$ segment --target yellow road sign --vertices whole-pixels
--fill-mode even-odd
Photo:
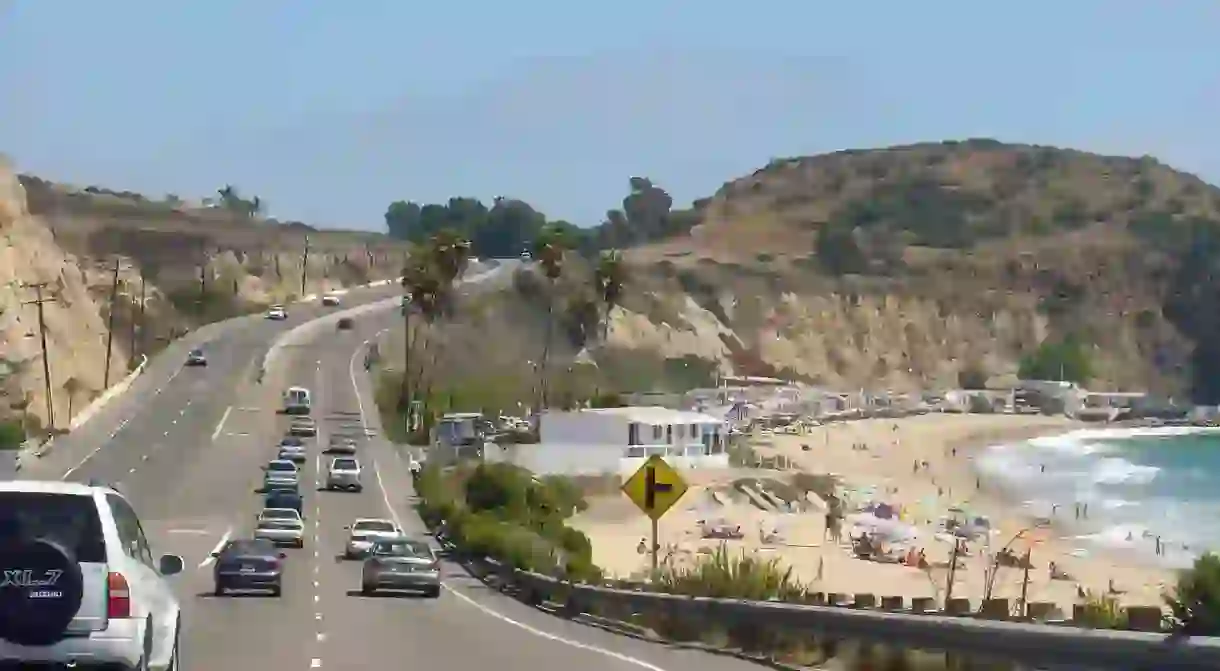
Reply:
[[[653,455],[622,485],[622,490],[637,507],[653,520],[658,520],[687,492],[688,486],[681,477],[661,456]]]

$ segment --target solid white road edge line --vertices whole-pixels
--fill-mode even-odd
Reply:
[[[530,634],[575,648],[598,654],[651,671],[667,671],[662,667],[657,666],[640,659],[600,647],[569,639],[540,630],[502,614],[474,600],[446,584],[442,584],[443,588],[463,602],[496,619],[519,628]],[[356,398],[362,426],[367,435],[368,429],[365,412],[355,370],[355,362],[362,349],[368,345],[368,340],[357,347],[349,361],[349,375]],[[385,506],[396,526],[404,528],[385,486],[376,460],[373,460],[373,467],[375,478]]]
[[[212,555],[221,551],[231,538],[233,529],[230,527],[223,534],[216,545],[203,560],[199,563],[198,568],[201,569],[205,568],[215,561],[215,559]]]
[[[211,441],[215,442],[218,438],[233,408],[231,405],[226,407],[216,427],[211,436]]]

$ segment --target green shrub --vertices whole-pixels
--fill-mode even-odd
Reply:
[[[0,421],[0,451],[10,451],[20,449],[26,438],[25,430],[20,421],[15,419]]]
[[[1171,612],[1171,621],[1175,630],[1184,634],[1194,636],[1220,636],[1220,555],[1207,553],[1195,561],[1193,567],[1179,575],[1177,586],[1171,595],[1166,595],[1166,600]]]
[[[1108,595],[1098,595],[1089,590],[1086,594],[1081,623],[1087,627],[1102,629],[1115,629],[1122,628],[1125,624],[1126,618],[1124,610],[1116,597]]]
[[[790,601],[799,600],[807,591],[806,587],[796,579],[790,567],[784,567],[776,558],[764,559],[743,552],[733,557],[723,544],[713,554],[703,556],[693,565],[680,567],[666,566],[659,569],[653,583],[658,591],[695,596],[755,600],[765,601],[775,599]]]

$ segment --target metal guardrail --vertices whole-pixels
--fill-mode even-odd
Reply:
[[[751,627],[760,630],[801,633],[816,637],[870,642],[894,647],[970,655],[1033,666],[1082,667],[1122,671],[1199,671],[1220,669],[1220,638],[1032,624],[930,614],[907,614],[838,606],[822,606],[696,597],[610,588],[570,582],[508,567],[491,559],[480,560],[499,580],[502,587],[511,587],[521,599],[535,606],[548,602],[561,604],[558,612],[570,617],[582,614],[597,615],[606,612],[629,613],[658,613],[685,623],[705,623],[717,627]]]

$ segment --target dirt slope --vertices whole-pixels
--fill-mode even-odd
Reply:
[[[136,194],[90,193],[14,172],[7,160],[0,164],[0,353],[0,415],[23,414],[34,429],[49,424],[35,306],[22,304],[35,298],[35,290],[23,285],[47,281],[45,296],[56,300],[44,304],[56,427],[65,428],[74,414],[102,392],[114,263],[119,263],[119,283],[116,291],[111,383],[121,380],[142,354],[153,354],[175,337],[196,325],[266,308],[268,304],[290,302],[306,294],[397,276],[405,245],[373,233],[315,230],[302,224],[285,225],[152,201]],[[307,236],[309,249],[303,288],[302,279]]]

